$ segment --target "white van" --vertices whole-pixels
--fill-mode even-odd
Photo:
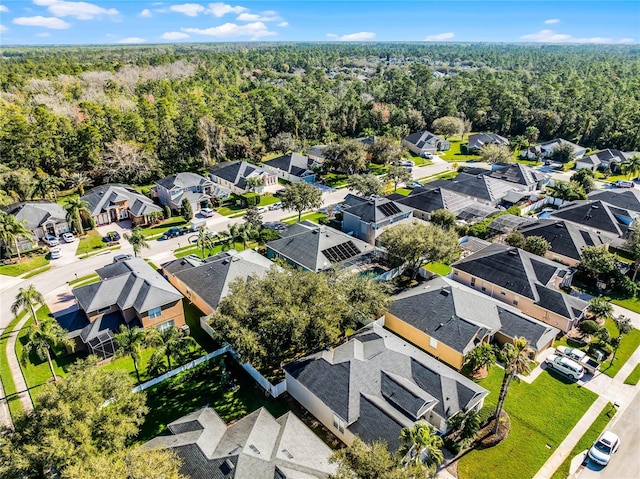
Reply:
[[[585,373],[584,367],[569,358],[554,354],[550,354],[545,361],[548,366],[558,371],[563,373],[572,379],[581,379]]]
[[[62,254],[62,248],[58,246],[56,247],[54,247],[50,248],[50,259],[52,260],[61,258]]]

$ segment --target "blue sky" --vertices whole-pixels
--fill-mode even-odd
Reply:
[[[0,0],[0,44],[78,44],[254,41],[419,41],[585,43],[638,43],[640,39],[640,1],[592,1],[586,0],[564,1],[541,0],[463,1],[452,0],[428,1],[342,1],[338,0],[312,1],[250,1],[226,2],[171,1],[159,2],[130,0],[124,1]]]

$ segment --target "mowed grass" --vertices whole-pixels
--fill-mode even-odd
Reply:
[[[40,255],[27,258],[23,258],[17,263],[0,266],[0,274],[15,277],[27,273],[29,273],[49,265],[50,262],[45,255]]]
[[[146,390],[149,412],[138,436],[136,442],[140,443],[145,442],[166,431],[167,424],[183,416],[208,405],[214,409],[227,424],[241,418],[261,407],[266,407],[276,418],[289,410],[284,400],[266,397],[264,392],[250,376],[228,355],[223,355],[189,371],[182,373],[175,377]],[[223,381],[222,360],[233,383]]]
[[[624,384],[627,384],[635,386],[636,385],[640,382],[640,364],[637,364],[630,374],[627,377],[624,382]]]
[[[555,472],[551,479],[565,479],[569,477],[571,462],[574,457],[588,449],[597,439],[601,433],[606,427],[615,414],[615,409],[612,403],[608,403],[602,410],[586,432],[584,434],[562,464]]]
[[[301,221],[309,220],[315,223],[319,223],[321,219],[328,217],[325,213],[315,212],[309,212],[307,213],[303,213],[300,220]],[[294,224],[298,222],[298,214],[292,216],[284,218],[281,221],[288,224]]]
[[[86,284],[91,284],[90,281],[92,282],[96,282],[100,280],[100,276],[96,273],[92,273],[87,275],[83,276],[71,281],[69,281],[69,286],[74,286],[82,283],[83,285]]]
[[[631,298],[621,299],[616,298],[612,299],[609,299],[611,303],[615,304],[619,306],[630,310],[636,313],[640,314],[640,298],[636,296]]]
[[[77,257],[78,256],[86,254],[105,248],[106,243],[102,241],[102,237],[97,230],[91,230],[86,232],[86,236],[80,239],[78,245],[76,253]]]
[[[597,397],[595,393],[571,383],[552,372],[545,372],[531,384],[523,382],[513,382],[506,399],[505,410],[510,414],[511,428],[508,438],[499,445],[488,449],[471,451],[458,461],[458,475],[460,479],[511,479],[515,477],[533,477],[571,430]],[[497,401],[504,370],[495,366],[486,379],[479,381],[479,385],[489,390],[490,394],[485,400],[485,407],[494,408]]]
[[[230,248],[226,243],[221,243],[210,249],[205,248],[203,256],[202,249],[196,245],[189,246],[177,249],[173,252],[177,259],[193,254],[203,259],[208,257],[230,249],[234,249],[237,251],[244,251],[244,243],[236,241]],[[257,243],[252,241],[247,241],[247,248],[251,249],[257,245]]]
[[[246,211],[246,207],[242,206],[239,204],[235,204],[233,205],[217,208],[216,212],[224,216],[242,216]],[[264,195],[260,197],[260,202],[257,206],[267,206],[279,202],[280,200],[277,196],[271,195]],[[237,201],[240,201],[240,197],[237,197]]]
[[[173,227],[183,227],[189,223],[181,216],[177,216],[179,217],[174,217],[162,222],[162,223],[149,227],[141,228],[142,232],[145,237],[159,236],[168,230]]]
[[[608,361],[603,362],[600,369],[603,373],[610,377],[614,377],[640,345],[640,330],[633,328],[628,334],[622,335],[622,339],[616,352],[614,362]],[[612,320],[606,319],[605,326],[612,337],[618,337],[619,333],[617,328]]]
[[[451,273],[452,269],[450,266],[443,263],[429,263],[423,267],[426,269],[441,276],[446,276]]]
[[[11,321],[5,329],[0,337],[0,378],[11,415],[14,418],[23,413],[23,410],[19,399],[16,394],[18,393],[7,359],[7,344],[10,334],[14,329],[19,321],[27,314],[23,311]]]

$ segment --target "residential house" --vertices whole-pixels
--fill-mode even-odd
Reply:
[[[512,342],[515,337],[525,337],[530,343],[534,356],[551,346],[559,330],[525,315],[515,308],[480,293],[447,278],[436,276],[425,284],[405,291],[393,297],[393,301],[384,317],[384,326],[432,355],[457,369],[461,369],[467,354],[482,343],[495,340],[501,344]]]
[[[155,215],[162,213],[162,209],[146,196],[139,193],[129,185],[119,184],[108,184],[91,188],[81,199],[89,204],[88,208],[96,225],[103,225],[120,221],[131,220],[134,226],[142,226],[151,223]]]
[[[269,260],[255,251],[248,249],[241,252],[231,250],[223,252],[200,261],[187,257],[171,261],[162,265],[162,273],[173,286],[206,315],[210,315],[216,311],[221,300],[225,298],[230,292],[230,283],[239,278],[245,279],[251,277],[264,277],[271,268],[276,266]]]
[[[487,226],[486,233],[486,237],[492,237],[498,235],[511,233],[522,227],[535,223],[536,219],[531,217],[508,214],[504,214],[497,217]]]
[[[190,204],[194,213],[199,212],[202,207],[206,207],[211,201],[214,198],[222,199],[226,198],[231,194],[230,190],[215,184],[210,180],[198,174],[189,172],[180,172],[182,173],[173,174],[155,182],[156,186],[152,190],[153,194],[161,204],[167,206],[174,211],[181,209],[183,200],[186,198]]]
[[[429,183],[424,189],[439,188],[444,189],[492,207],[496,207],[502,202],[509,192],[521,192],[528,195],[524,186],[500,179],[494,178],[486,174],[471,174],[463,172],[457,175],[454,179],[450,180],[439,179]],[[420,193],[423,189],[419,188],[414,190],[414,194]]]
[[[205,407],[168,424],[169,433],[154,438],[145,445],[149,449],[158,448],[171,449],[180,460],[179,472],[182,476],[194,479],[286,479],[328,479],[329,475],[336,472],[337,466],[328,462],[332,451],[319,437],[290,411],[276,419],[263,407],[253,412],[230,425],[226,425],[213,408]]]
[[[343,231],[370,244],[375,245],[377,239],[386,227],[409,221],[413,213],[413,209],[406,205],[398,203],[383,197],[372,197],[368,199],[359,197],[354,195],[349,195],[345,200],[345,205],[342,210],[343,215],[342,228]]]
[[[294,183],[302,182],[313,183],[316,179],[316,174],[312,167],[317,164],[312,158],[294,152],[290,152],[286,154],[267,161],[263,162],[263,167],[266,171],[270,172],[287,181]]]
[[[620,172],[620,165],[635,155],[639,153],[635,152],[624,152],[614,149],[605,149],[584,157],[576,161],[576,170],[587,168],[593,171],[600,169],[606,169],[608,168],[616,172]]]
[[[484,145],[491,144],[499,145],[504,146],[509,146],[510,144],[509,140],[497,134],[493,133],[480,133],[476,134],[468,135],[467,152],[476,152],[481,150]]]
[[[621,189],[599,190],[594,191],[588,194],[588,200],[599,200],[618,208],[634,213],[640,214],[640,191],[634,188],[629,189]]]
[[[306,153],[309,158],[315,162],[319,164],[323,164],[326,160],[326,153],[329,147],[328,145],[314,145],[308,149]]]
[[[378,253],[372,245],[327,226],[321,226],[309,221],[294,224],[281,234],[282,238],[267,243],[267,257],[271,259],[280,258],[295,267],[310,271],[317,272],[328,270],[334,268],[352,268],[368,264],[374,260]]]
[[[78,287],[72,290],[80,310],[75,313],[58,318],[59,322],[69,333],[69,337],[76,341],[76,350],[87,350],[102,357],[111,357],[115,351],[113,337],[121,325],[163,329],[171,326],[180,327],[185,326],[185,318],[182,301],[183,296],[142,258],[134,258],[126,261],[113,263],[96,270],[101,280],[95,283]]]
[[[414,153],[418,155],[422,156],[426,153],[437,154],[438,151],[444,151],[449,150],[451,146],[449,142],[426,130],[410,134],[402,139],[402,145]]]
[[[413,426],[417,421],[425,420],[443,434],[448,428],[447,421],[460,412],[481,409],[487,391],[459,373],[377,324],[373,323],[355,333],[347,342],[334,348],[326,349],[297,360],[284,366],[287,392],[345,444],[350,445],[357,435],[367,444],[378,440],[385,440],[391,450],[397,450],[401,444],[399,437],[402,428]]]
[[[568,144],[572,146],[576,160],[578,160],[582,158],[586,152],[586,148],[566,140],[558,138],[530,147],[526,150],[522,151],[521,156],[524,158],[531,159],[550,158],[554,148],[559,145]]]
[[[608,247],[612,240],[612,236],[596,232],[588,228],[580,227],[582,225],[561,220],[547,219],[540,219],[534,223],[522,226],[518,229],[525,237],[536,236],[541,237],[549,242],[550,248],[545,255],[546,258],[553,260],[572,267],[576,267],[581,260],[581,253],[583,248],[587,246],[601,246]]]
[[[551,178],[549,175],[527,165],[519,164],[514,164],[502,166],[495,166],[489,171],[485,173],[489,177],[517,185],[518,190],[529,192],[533,192],[544,188]]]
[[[565,332],[569,331],[581,319],[588,305],[585,301],[562,292],[560,288],[570,287],[573,271],[566,267],[542,257],[537,256],[520,249],[500,244],[494,243],[481,250],[458,261],[452,265],[451,278],[501,301],[516,307],[525,314]]]
[[[45,234],[58,236],[70,230],[69,225],[66,220],[67,212],[61,205],[47,201],[29,201],[27,202],[17,202],[2,209],[6,212],[16,217],[17,221],[23,224],[33,235],[33,237],[21,237],[18,241],[18,248],[22,251],[26,251],[34,248],[37,242],[43,238]],[[13,250],[16,246],[12,244],[8,247]]]
[[[613,205],[601,200],[591,200],[578,200],[564,205],[558,210],[551,213],[550,218],[564,220],[590,229],[594,231],[598,234],[603,234],[612,237],[623,237],[640,213]]]
[[[278,181],[277,175],[267,171],[261,167],[242,161],[220,163],[210,170],[209,176],[213,182],[230,191],[236,194],[241,195],[248,192],[253,189],[245,181],[250,178],[258,178],[262,180],[263,184],[254,188],[254,191],[259,194],[264,193],[265,187],[277,185]]]

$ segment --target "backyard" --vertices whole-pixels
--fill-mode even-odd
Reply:
[[[482,450],[473,450],[463,455],[459,460],[457,466],[460,479],[512,479],[516,470],[518,477],[533,477],[596,399],[596,394],[564,379],[552,372],[544,372],[531,384],[513,381],[505,403],[505,409],[509,414],[511,425],[510,433],[506,440],[494,447]],[[478,384],[490,391],[490,395],[485,399],[485,408],[493,409],[497,401],[504,370],[498,367],[494,367],[487,378],[479,381]]]

